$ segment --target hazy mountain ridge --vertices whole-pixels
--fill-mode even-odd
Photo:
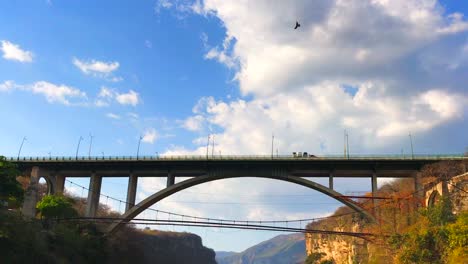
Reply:
[[[220,264],[273,264],[296,263],[303,263],[306,256],[304,234],[290,234],[288,235],[280,235],[249,248],[240,253],[238,253],[228,256],[220,257],[217,252],[216,261]]]

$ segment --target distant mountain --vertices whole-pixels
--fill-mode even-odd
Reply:
[[[280,235],[249,248],[242,252],[222,257],[219,256],[217,251],[216,260],[218,264],[285,264],[283,263],[294,264],[303,263],[306,257],[306,252],[304,236],[303,234],[292,234],[288,235]]]
[[[238,254],[238,252],[226,251],[217,251],[215,252],[216,256],[216,260],[224,258],[230,256],[237,254]]]

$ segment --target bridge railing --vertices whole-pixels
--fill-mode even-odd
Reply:
[[[135,156],[80,156],[76,157],[72,156],[47,156],[39,157],[35,156],[13,157],[8,157],[7,160],[15,162],[15,161],[26,162],[37,162],[76,161],[90,162],[103,161],[152,161],[159,160],[163,161],[180,160],[234,160],[374,160],[378,159],[383,160],[457,160],[465,159],[468,160],[468,157],[464,156],[461,154],[431,154],[429,155],[416,155],[412,156],[404,155],[353,155],[349,157],[345,157],[342,155],[304,156],[282,155],[207,155],[171,155]]]

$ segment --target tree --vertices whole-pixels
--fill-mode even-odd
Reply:
[[[42,198],[42,200],[37,203],[36,207],[40,213],[42,218],[43,217],[47,219],[54,218],[61,218],[74,217],[78,215],[77,211],[73,207],[73,200],[64,196],[60,195],[47,195]]]
[[[19,171],[16,168],[15,164],[7,161],[5,157],[0,156],[0,200],[7,201],[10,203],[15,202],[21,203],[23,199],[24,192],[22,188],[20,183],[15,179],[19,175]]]

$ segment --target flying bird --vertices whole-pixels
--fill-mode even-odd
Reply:
[[[294,28],[295,30],[301,26],[298,22],[297,20],[296,23],[296,24]]]

